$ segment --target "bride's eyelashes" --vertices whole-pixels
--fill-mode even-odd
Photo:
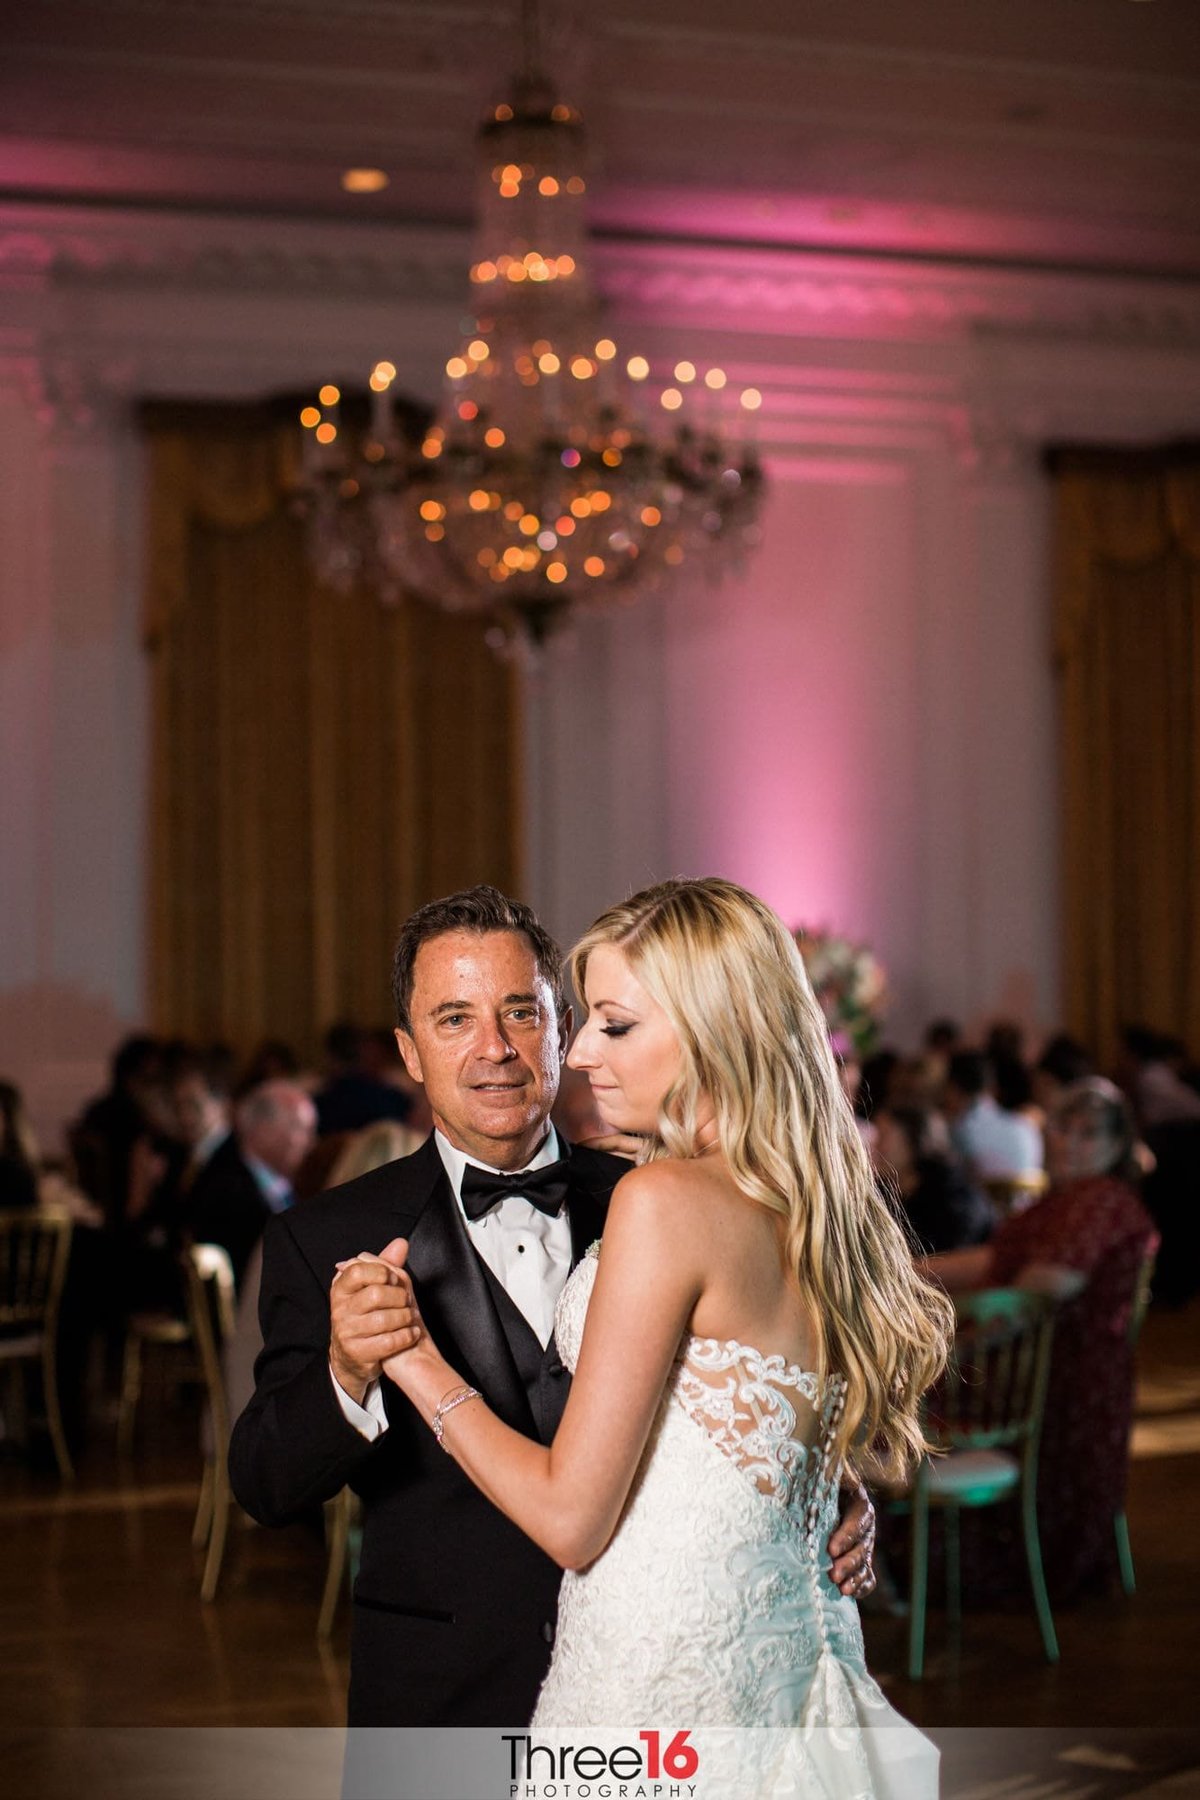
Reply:
[[[600,1027],[601,1034],[612,1038],[618,1038],[628,1034],[632,1028],[632,1024],[618,1024],[615,1023]]]

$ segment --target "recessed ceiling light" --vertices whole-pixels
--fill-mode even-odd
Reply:
[[[371,193],[380,191],[389,185],[389,176],[382,169],[366,167],[353,167],[342,172],[341,183],[344,190],[351,193]]]

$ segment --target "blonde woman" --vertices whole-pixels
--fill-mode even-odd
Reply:
[[[588,1014],[568,1060],[586,1074],[608,1127],[644,1138],[643,1160],[615,1188],[602,1245],[578,1266],[557,1304],[556,1341],[575,1377],[560,1428],[549,1449],[506,1427],[442,1357],[413,1308],[411,1345],[383,1365],[479,1488],[565,1569],[555,1651],[532,1724],[533,1735],[562,1726],[837,1726],[837,1731],[786,1731],[774,1775],[799,1781],[804,1794],[925,1797],[936,1792],[936,1751],[892,1711],[865,1669],[856,1605],[830,1582],[824,1547],[836,1518],[839,1478],[864,1443],[899,1467],[921,1454],[918,1398],[942,1367],[952,1317],[947,1299],[915,1273],[901,1232],[879,1199],[803,965],[787,928],[760,900],[729,882],[712,879],[663,883],[606,912],[576,946],[571,969]]]
[[[412,1153],[423,1143],[422,1135],[393,1120],[379,1120],[349,1135],[332,1166],[324,1185],[326,1190],[333,1189]]]

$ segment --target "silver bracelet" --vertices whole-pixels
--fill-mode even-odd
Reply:
[[[471,1399],[481,1397],[479,1390],[469,1386],[465,1386],[452,1391],[440,1401],[431,1421],[431,1425],[436,1441],[442,1449],[446,1450],[444,1439],[444,1421],[446,1416],[457,1407]]]

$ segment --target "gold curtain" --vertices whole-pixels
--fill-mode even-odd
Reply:
[[[287,499],[297,453],[296,432],[272,407],[154,407],[143,414],[150,469],[146,639],[153,665],[152,992],[156,1027],[196,1040],[226,1039],[241,1053],[265,1035],[282,1037],[310,1056],[323,1029],[338,1017],[378,1023],[390,1018],[389,967],[397,926],[416,905],[479,880],[519,890],[515,688],[512,675],[484,647],[478,622],[449,618],[413,600],[386,609],[367,591],[342,598],[319,586],[307,566],[302,529]]]
[[[1140,1022],[1200,1043],[1200,599],[1200,450],[1189,446],[1147,453],[1060,451],[1052,455],[1057,513],[1057,649],[1060,673],[1064,812],[1065,998],[1068,1027],[1111,1063],[1122,1023]]]

